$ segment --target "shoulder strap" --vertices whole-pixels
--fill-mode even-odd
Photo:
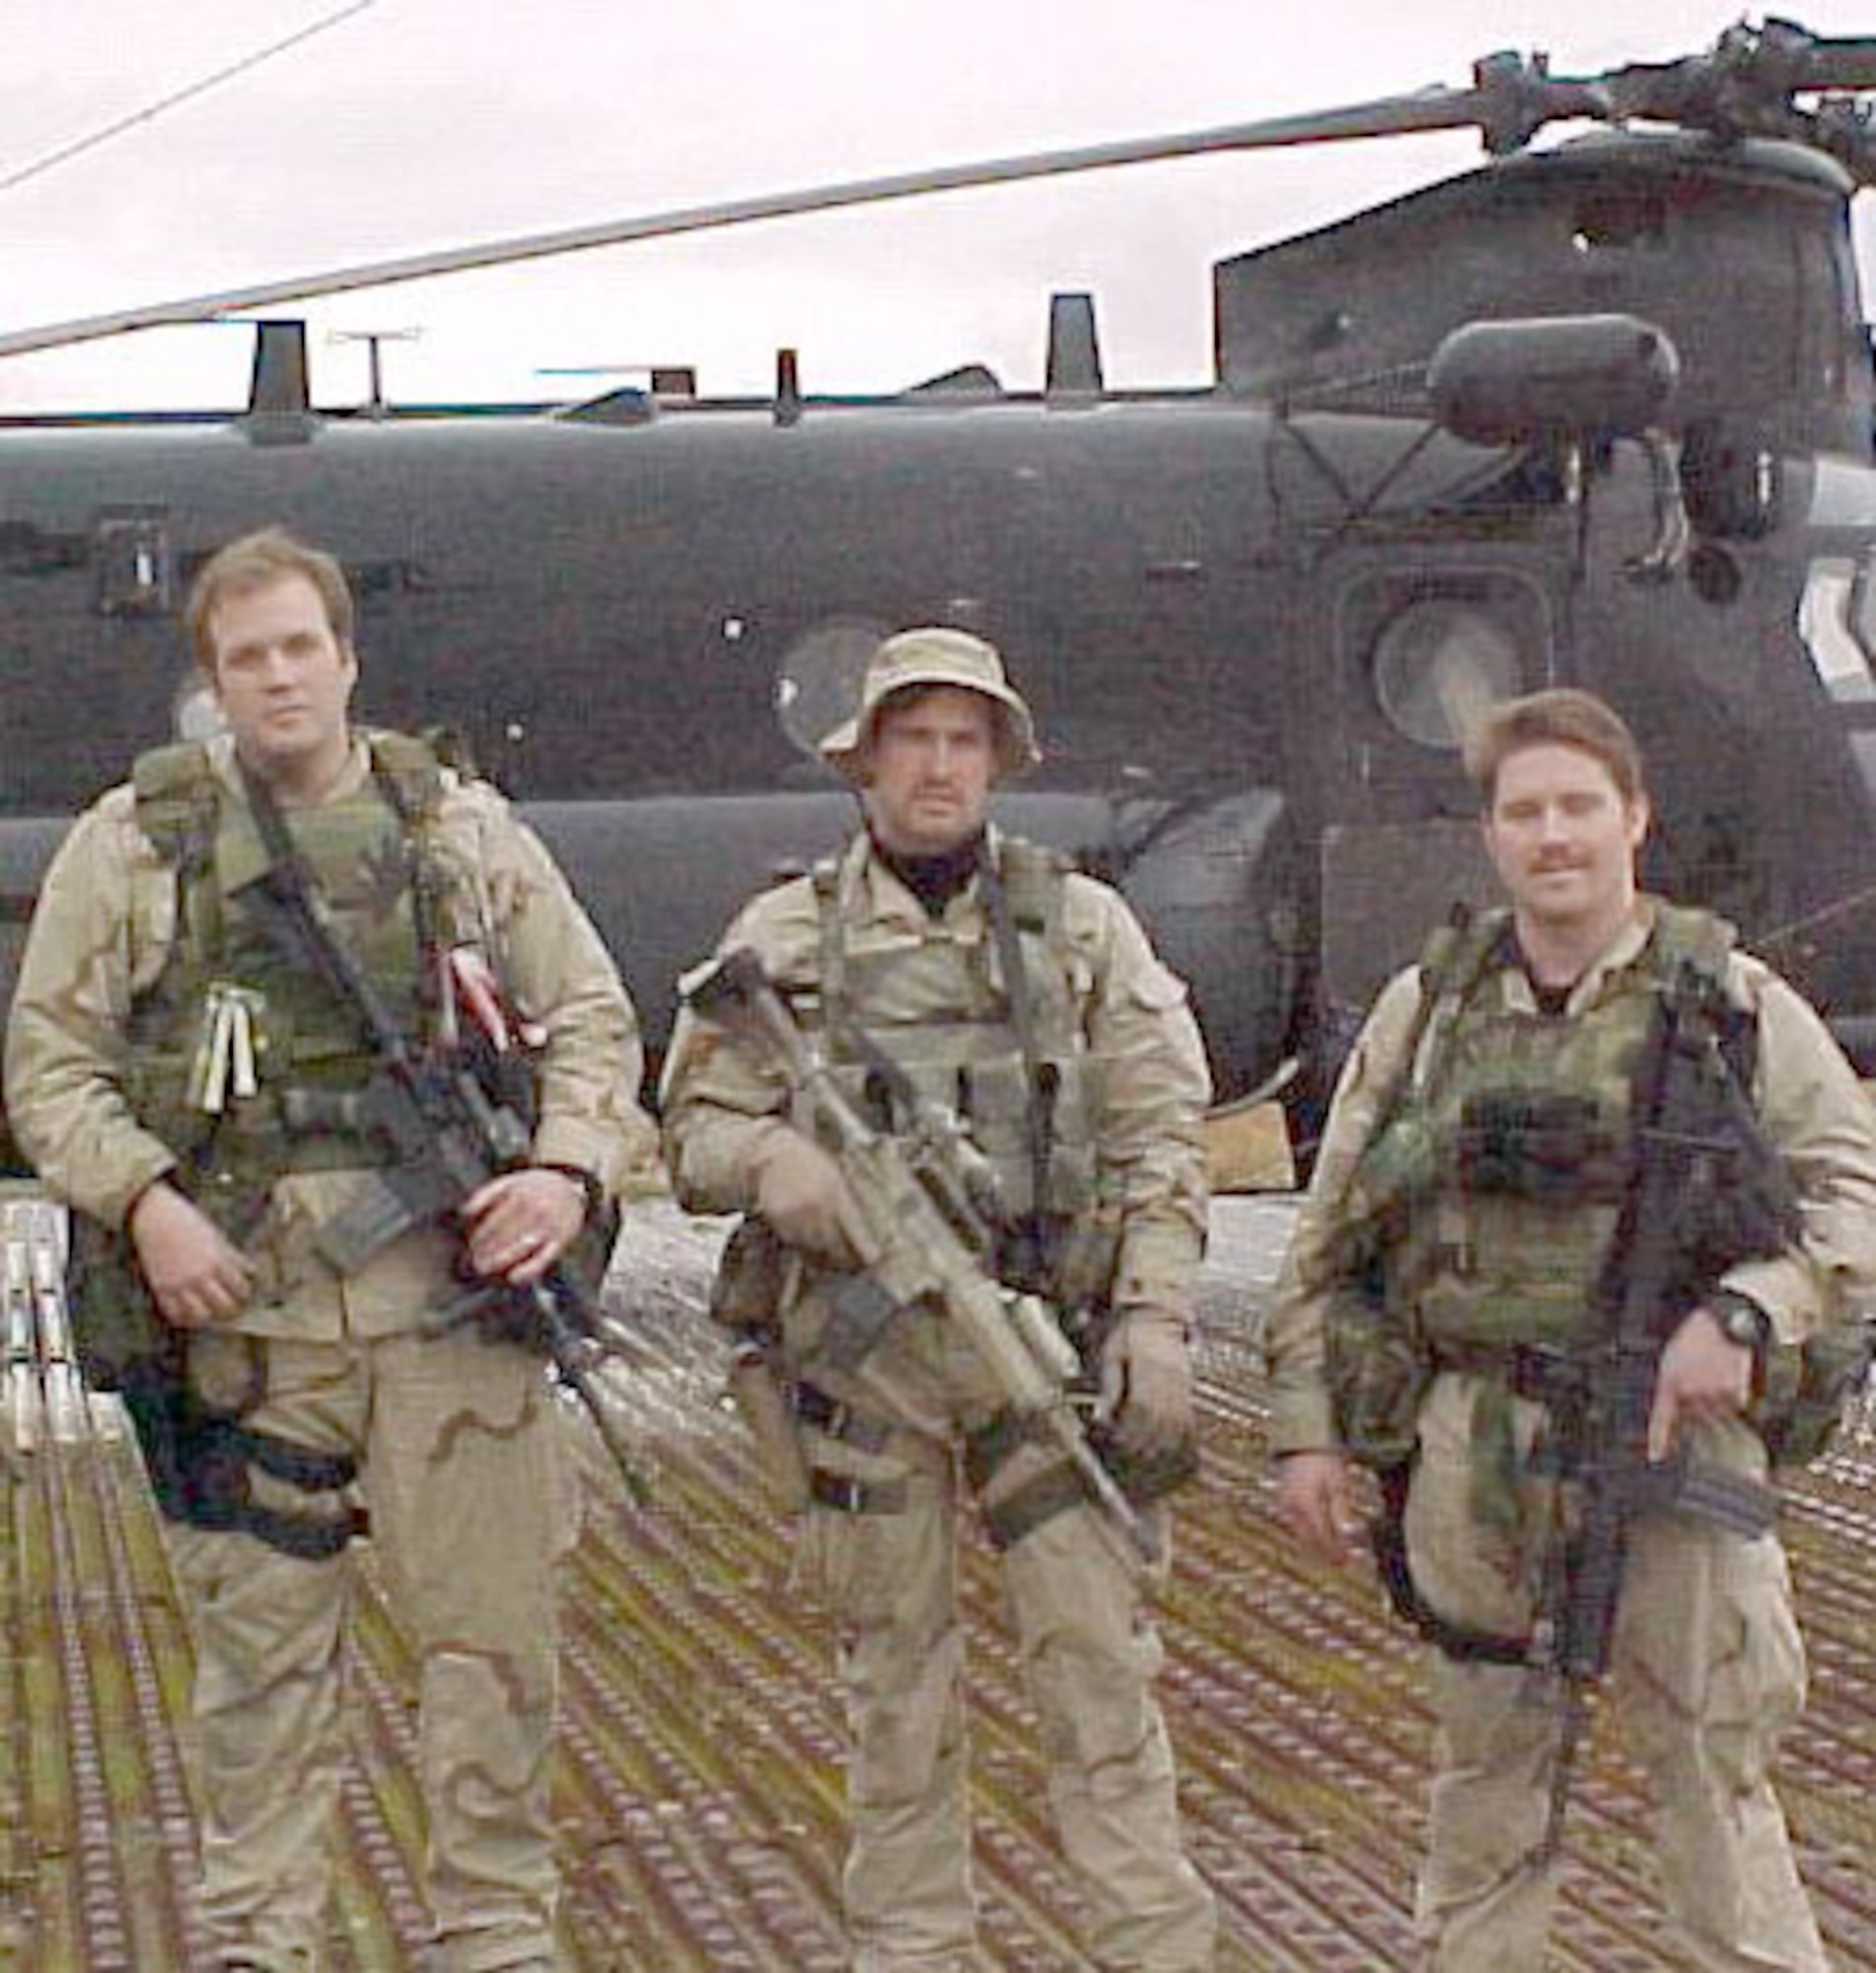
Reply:
[[[367,729],[364,734],[374,774],[406,828],[425,826],[434,820],[441,806],[445,783],[443,762],[428,738],[383,729]]]
[[[1757,1022],[1753,1011],[1736,1003],[1727,991],[1730,957],[1737,945],[1737,930],[1728,920],[1706,911],[1658,904],[1655,929],[1643,960],[1659,992],[1679,994],[1681,1018],[1697,1018],[1713,1036],[1726,1066],[1743,1091],[1750,1089],[1757,1062]]]
[[[210,967],[222,937],[222,913],[215,884],[202,880],[212,871],[221,817],[222,788],[205,743],[185,741],[145,752],[132,765],[133,822],[158,858],[154,867],[140,859],[132,871],[131,938],[134,944],[143,926],[168,920],[175,928],[162,964],[165,975],[179,962]],[[157,911],[152,893],[165,891],[167,910]],[[133,973],[144,960],[133,951]]]
[[[374,780],[399,824],[407,845],[414,930],[420,959],[419,994],[428,1013],[434,1014],[443,955],[439,928],[443,907],[443,876],[431,851],[431,833],[440,816],[446,783],[444,763],[430,735],[416,736],[375,727],[364,732]]]
[[[1656,919],[1644,961],[1658,979],[1669,982],[1690,968],[1702,985],[1723,995],[1729,958],[1737,943],[1736,929],[1725,919],[1702,910],[1674,906],[1663,902],[1656,905]]]
[[[1476,913],[1462,902],[1455,902],[1445,922],[1429,934],[1420,958],[1420,1002],[1403,1054],[1401,1071],[1383,1114],[1391,1114],[1409,1088],[1427,1088],[1440,1068],[1451,1030],[1503,947],[1511,914],[1503,907]]]
[[[994,837],[996,868],[1011,917],[1019,930],[1046,936],[1052,935],[1059,923],[1066,878],[1072,867],[1071,860],[1058,850],[1019,838],[998,834]]]
[[[819,988],[822,1018],[829,1048],[837,1050],[845,1030],[845,939],[841,906],[842,874],[850,849],[839,856],[827,856],[816,859],[809,873],[816,905],[819,951]]]
[[[1031,1217],[1039,1227],[1047,1209],[1049,1169],[1052,1161],[1057,1072],[1055,1065],[1043,1061],[1037,1039],[1033,997],[1019,932],[1028,928],[1046,936],[1059,911],[1051,912],[1044,880],[1050,878],[1055,899],[1063,888],[1060,867],[1044,865],[1042,852],[1022,840],[990,837],[978,875],[996,946],[1011,1022],[1024,1064],[1026,1089],[1025,1126],[1031,1168]]]
[[[186,741],[144,752],[134,763],[132,773],[135,824],[165,863],[183,873],[198,870],[210,854],[219,818],[220,788],[205,743]]]

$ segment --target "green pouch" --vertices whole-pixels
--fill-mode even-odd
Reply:
[[[1845,1410],[1865,1385],[1876,1351],[1876,1328],[1861,1320],[1838,1323],[1799,1346],[1774,1346],[1768,1354],[1763,1390],[1751,1414],[1766,1442],[1772,1465],[1783,1468],[1802,1467],[1815,1461],[1830,1445],[1841,1424]]]
[[[126,1375],[139,1365],[168,1359],[174,1335],[159,1317],[132,1259],[128,1238],[76,1210],[71,1215],[70,1251],[67,1270],[67,1292],[74,1347],[81,1373],[91,1390],[113,1393],[124,1388]]]
[[[1415,1442],[1415,1422],[1432,1374],[1432,1365],[1408,1325],[1390,1314],[1377,1259],[1343,1278],[1330,1304],[1325,1327],[1326,1370],[1340,1442],[1358,1462],[1379,1470],[1410,1456]]]

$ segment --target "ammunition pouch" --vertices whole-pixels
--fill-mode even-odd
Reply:
[[[786,1514],[798,1512],[809,1503],[809,1476],[792,1422],[788,1391],[768,1345],[750,1332],[736,1351],[727,1377],[727,1391],[750,1436],[762,1480],[774,1503]]]
[[[1844,1413],[1868,1379],[1876,1348],[1876,1328],[1861,1320],[1839,1323],[1796,1347],[1774,1345],[1767,1353],[1762,1391],[1748,1415],[1764,1437],[1773,1467],[1793,1468],[1811,1464],[1827,1450],[1840,1426]]]
[[[1452,1146],[1456,1182],[1464,1193],[1504,1195],[1551,1206],[1620,1198],[1628,1178],[1628,1162],[1603,1124],[1594,1098],[1555,1092],[1479,1091],[1465,1102]]]
[[[1132,1506],[1142,1509],[1168,1497],[1197,1475],[1199,1464],[1195,1435],[1170,1451],[1141,1456],[1121,1449],[1111,1426],[1098,1422],[1087,1428],[1088,1445]],[[985,1524],[998,1548],[1005,1548],[1065,1509],[1092,1500],[1091,1491],[1070,1464],[1051,1464],[1009,1495],[984,1508]],[[966,1474],[974,1493],[982,1496],[1002,1466],[1024,1443],[1047,1441],[1047,1434],[1036,1420],[1005,1409],[966,1437]]]
[[[204,1404],[187,1379],[187,1338],[161,1319],[136,1267],[128,1237],[82,1213],[72,1213],[67,1288],[74,1349],[80,1372],[90,1390],[119,1394],[135,1429],[154,1496],[165,1518],[196,1527],[246,1532],[286,1554],[310,1560],[335,1555],[362,1527],[362,1517],[352,1508],[332,1516],[270,1509],[252,1500],[249,1470],[253,1467],[306,1492],[340,1492],[356,1475],[351,1459],[316,1454],[242,1425],[238,1417]]]
[[[1332,1293],[1325,1323],[1325,1373],[1333,1404],[1338,1441],[1355,1460],[1379,1472],[1407,1460],[1415,1445],[1415,1420],[1435,1370],[1426,1345],[1407,1316],[1391,1306],[1383,1256],[1370,1247],[1343,1274]]]
[[[708,1309],[711,1321],[737,1338],[774,1329],[778,1321],[789,1269],[789,1251],[771,1225],[752,1213],[739,1219],[724,1246],[711,1287]]]
[[[1061,1461],[1045,1468],[1012,1492],[982,1505],[983,1523],[993,1545],[999,1552],[1008,1550],[1038,1528],[1090,1500],[1090,1492],[1072,1466]]]
[[[811,1382],[796,1380],[787,1384],[786,1399],[788,1418],[831,1439],[874,1455],[884,1452],[894,1426],[884,1418],[858,1411],[843,1401],[835,1399]]]
[[[89,1388],[102,1393],[121,1392],[139,1365],[165,1358],[175,1346],[174,1334],[157,1313],[134,1263],[127,1234],[110,1229],[87,1214],[75,1211],[70,1216],[70,1247],[67,1271],[67,1295],[74,1350],[80,1372]]]
[[[1128,1451],[1118,1443],[1113,1426],[1098,1422],[1088,1428],[1089,1443],[1131,1505],[1146,1507],[1170,1496],[1197,1477],[1200,1468],[1196,1433],[1191,1434],[1173,1448],[1144,1454]]]

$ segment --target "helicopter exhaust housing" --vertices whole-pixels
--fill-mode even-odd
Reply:
[[[1664,330],[1632,315],[1612,314],[1471,323],[1443,338],[1426,372],[1428,389],[1441,426],[1462,440],[1482,445],[1523,444],[1544,437],[1578,435],[1638,436],[1660,427],[1675,398],[1682,366],[1674,343]]]

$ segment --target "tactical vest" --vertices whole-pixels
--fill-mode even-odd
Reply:
[[[252,1230],[274,1180],[287,1172],[373,1164],[383,1157],[364,1136],[325,1122],[317,1133],[294,1133],[284,1121],[282,1097],[296,1087],[330,1096],[361,1090],[374,1072],[371,1052],[357,1020],[308,970],[288,965],[244,909],[242,889],[270,864],[250,810],[230,794],[200,742],[146,753],[133,768],[136,822],[162,860],[139,875],[158,895],[133,900],[133,927],[172,927],[163,951],[134,954],[126,1093],[139,1119],[179,1152],[197,1199],[238,1236]],[[434,842],[445,773],[424,741],[374,730],[365,735],[373,770],[351,794],[324,806],[290,811],[288,826],[341,938],[402,1027],[424,1033],[437,946],[472,934],[473,903],[451,884]],[[226,1089],[212,1108],[202,1102],[203,1065],[214,1045],[213,1025],[229,997],[239,995],[255,1072],[253,1096]]]
[[[1719,990],[1732,943],[1731,928],[1708,914],[1662,905],[1648,942],[1632,963],[1605,979],[1595,1003],[1566,1021],[1508,1006],[1498,960],[1507,934],[1507,913],[1486,913],[1429,967],[1430,1009],[1401,1103],[1356,1168],[1359,1191],[1396,1191],[1411,1208],[1399,1213],[1385,1257],[1388,1299],[1411,1308],[1433,1358],[1527,1345],[1564,1349],[1585,1340],[1597,1319],[1595,1293],[1634,1167],[1634,1075],[1664,987],[1684,961]]]
[[[804,1025],[820,1031],[823,1053],[845,1095],[880,1128],[898,1129],[896,1098],[864,1059],[856,1036],[863,1031],[923,1099],[955,1113],[995,1175],[1005,1228],[1031,1225],[1060,1232],[1088,1219],[1094,1203],[1096,1169],[1083,1000],[1063,923],[1067,863],[1053,852],[1021,840],[994,837],[994,867],[977,878],[986,891],[982,936],[960,937],[938,917],[912,938],[870,917],[863,907],[869,847],[864,839],[813,872],[820,923],[820,991],[798,1006]],[[1077,1299],[1087,1292],[1087,1256],[1073,1267]],[[1059,1238],[1046,1241],[1058,1276],[1066,1262]],[[1014,969],[1005,965],[1004,943],[1018,956]],[[989,887],[1001,883],[1001,907]],[[1061,1280],[1038,1284],[1060,1292]]]

